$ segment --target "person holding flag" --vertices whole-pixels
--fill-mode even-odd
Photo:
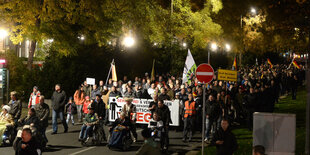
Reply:
[[[196,64],[195,63],[194,59],[189,49],[188,48],[188,53],[186,59],[184,68],[183,73],[183,84],[187,82],[190,83],[194,78],[195,80],[195,72],[197,68]]]
[[[267,58],[267,61],[270,66],[270,68],[273,68],[273,64],[271,62],[269,58]]]

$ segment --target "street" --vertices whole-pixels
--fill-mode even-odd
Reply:
[[[77,124],[73,127],[69,122],[69,129],[68,133],[63,133],[63,128],[62,124],[58,124],[58,134],[54,135],[51,135],[52,130],[51,127],[51,122],[46,132],[49,141],[47,145],[47,150],[42,154],[51,155],[88,155],[90,154],[95,155],[105,153],[109,154],[118,155],[125,153],[119,150],[111,150],[105,145],[108,143],[104,142],[101,146],[95,146],[83,147],[78,140],[78,136],[81,128],[81,124]],[[193,139],[193,142],[189,143],[182,143],[182,132],[180,131],[170,130],[169,134],[170,140],[169,154],[175,154],[173,153],[183,154],[198,147],[200,149],[201,139],[199,131]],[[141,134],[142,128],[137,128],[138,137],[138,141],[132,145],[130,151],[124,152],[127,154],[134,154],[140,147],[143,143]],[[12,155],[15,153],[12,147],[0,147],[0,155]],[[106,135],[108,129],[106,126],[105,128]]]

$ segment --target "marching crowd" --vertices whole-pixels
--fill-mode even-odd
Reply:
[[[142,131],[142,136],[146,143],[138,150],[137,154],[145,154],[149,151],[153,154],[158,150],[167,151],[169,144],[169,125],[171,122],[170,110],[164,103],[165,100],[178,100],[180,111],[180,123],[183,130],[183,142],[190,142],[195,132],[202,131],[202,117],[205,117],[205,142],[217,146],[217,154],[231,154],[238,149],[237,141],[231,130],[230,126],[242,124],[246,124],[250,131],[252,130],[253,116],[253,112],[273,112],[275,105],[281,95],[291,94],[294,100],[297,96],[297,87],[303,84],[305,77],[305,69],[290,68],[286,65],[281,65],[276,65],[271,68],[267,65],[245,67],[238,70],[238,77],[237,81],[222,81],[214,80],[206,86],[206,115],[202,116],[203,106],[203,88],[197,79],[189,79],[189,82],[182,83],[182,79],[167,74],[157,76],[155,80],[151,80],[151,78],[147,73],[142,77],[135,77],[134,81],[130,81],[125,75],[122,80],[116,81],[109,80],[106,85],[102,80],[98,85],[89,86],[86,81],[76,90],[72,97],[68,97],[60,84],[55,84],[55,90],[51,98],[52,102],[51,106],[52,118],[52,134],[57,134],[58,130],[57,125],[57,117],[61,120],[64,127],[64,133],[68,132],[68,124],[71,119],[71,124],[75,126],[74,117],[76,113],[78,122],[83,124],[80,131],[79,141],[85,142],[94,130],[93,126],[97,125],[102,126],[107,125],[111,127],[110,134],[112,134],[110,138],[109,146],[113,147],[113,132],[116,127],[124,129],[132,134],[134,143],[138,138],[136,131],[136,107],[132,102],[133,98],[142,98],[153,99],[149,106],[149,110],[151,113],[151,120],[148,125],[147,129]],[[3,111],[0,115],[0,126],[0,134],[2,134],[9,128],[13,129],[17,126],[23,126],[28,125],[37,129],[37,132],[43,137],[45,144],[48,142],[45,133],[48,123],[50,108],[44,101],[44,97],[39,91],[38,87],[34,86],[28,104],[28,115],[21,119],[22,104],[15,92],[11,92],[11,101],[6,105],[2,106]],[[18,154],[40,154],[41,147],[33,142],[33,131],[28,127],[23,127],[14,142],[14,148]],[[123,97],[126,102],[115,122],[108,122],[109,104],[109,97]],[[162,132],[157,141],[154,137],[154,130]],[[104,132],[103,132],[103,139],[107,140]]]

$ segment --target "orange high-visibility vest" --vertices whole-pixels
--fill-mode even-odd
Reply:
[[[194,115],[196,114],[195,104],[195,101],[189,102],[190,101],[186,101],[185,104],[185,111],[184,118],[188,118],[186,117]]]

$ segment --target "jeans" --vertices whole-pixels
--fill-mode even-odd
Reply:
[[[73,114],[69,114],[68,112],[66,122],[68,124],[71,117],[72,124],[74,124],[74,118]]]
[[[183,135],[183,139],[186,139],[188,136],[190,140],[191,139],[194,131],[195,125],[194,127],[195,118],[189,116],[186,118],[184,118],[184,126]],[[189,133],[189,136],[188,135]]]
[[[210,137],[210,135],[211,127],[214,122],[214,120],[212,119],[206,118],[206,125],[205,138],[209,139]]]
[[[46,127],[42,127],[40,133],[41,131],[42,137],[46,140],[44,141],[48,142],[48,140],[46,136]]]
[[[93,128],[93,126],[88,126],[84,124],[82,125],[84,126],[82,126],[79,138],[82,139],[86,139],[87,138],[87,134],[88,135],[92,132]]]
[[[59,117],[63,125],[65,130],[69,129],[68,128],[67,124],[64,118],[64,114],[63,111],[58,111],[52,110],[52,120],[53,132],[56,133],[57,133],[58,128],[57,121],[57,117]]]
[[[76,105],[77,109],[78,120],[81,120],[82,118],[82,105]]]

